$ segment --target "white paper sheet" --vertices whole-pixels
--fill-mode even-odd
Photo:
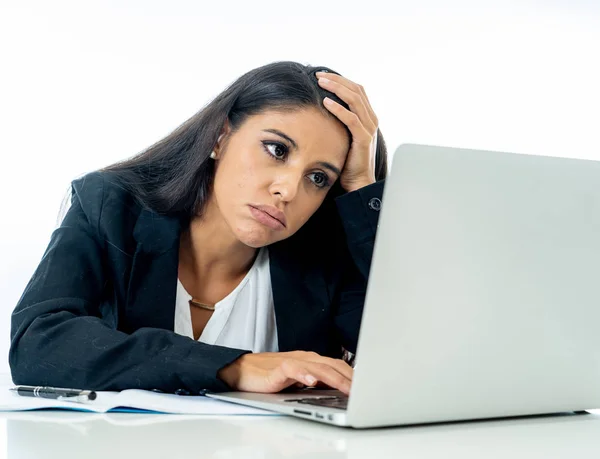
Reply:
[[[97,399],[90,402],[82,403],[54,400],[34,397],[20,396],[9,390],[9,386],[0,386],[0,411],[21,411],[54,408],[102,413],[112,411],[137,411],[142,410],[162,413],[185,414],[224,415],[277,415],[276,413],[231,403],[214,400],[203,396],[182,396],[135,389],[130,389],[119,392],[99,391]]]

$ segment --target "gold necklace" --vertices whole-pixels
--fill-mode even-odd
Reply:
[[[193,306],[198,307],[202,309],[210,311],[214,311],[215,309],[215,305],[211,305],[205,304],[200,302],[194,298],[193,298],[189,300],[189,304]]]

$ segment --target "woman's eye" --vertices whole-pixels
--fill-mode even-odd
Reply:
[[[274,142],[264,142],[263,144],[268,153],[269,154],[277,159],[283,159],[287,153],[287,147],[282,144]]]
[[[263,147],[269,156],[279,161],[284,161],[287,154],[289,150],[287,146],[278,142],[267,142],[263,142]],[[313,176],[311,182],[318,188],[327,188],[330,184],[330,180],[328,175],[322,172],[315,172],[309,175]]]
[[[320,188],[324,188],[328,186],[329,184],[329,178],[326,174],[318,172],[312,174],[314,177],[313,182],[316,186]]]

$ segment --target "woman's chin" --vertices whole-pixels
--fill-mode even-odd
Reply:
[[[237,232],[237,237],[240,242],[249,247],[258,248],[266,246],[278,240],[274,236],[273,232],[269,231],[268,229],[258,228],[245,228]]]

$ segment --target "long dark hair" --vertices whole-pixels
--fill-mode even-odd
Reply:
[[[214,177],[214,161],[209,158],[227,118],[233,134],[247,118],[271,109],[289,111],[310,107],[318,108],[327,116],[336,117],[322,105],[323,98],[327,96],[349,109],[348,105],[334,94],[321,88],[314,73],[321,70],[338,73],[326,67],[313,67],[290,61],[281,61],[268,64],[252,70],[241,76],[198,112],[164,138],[135,156],[98,170],[109,173],[111,180],[128,190],[143,207],[162,214],[177,214],[188,221],[202,211],[211,191]],[[387,176],[387,147],[379,129],[377,135],[376,168],[376,179],[381,180]],[[329,191],[326,199],[330,200],[343,193],[338,180]]]

